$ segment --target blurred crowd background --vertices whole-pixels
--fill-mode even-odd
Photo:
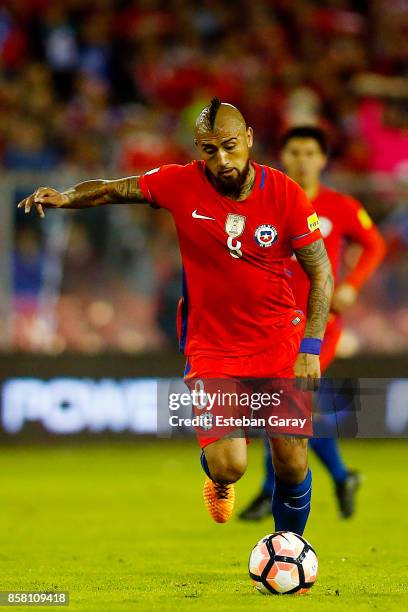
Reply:
[[[406,0],[256,0],[165,0],[15,0],[0,3],[0,176],[2,220],[10,216],[7,235],[1,230],[9,255],[7,271],[3,247],[2,294],[5,303],[0,328],[0,341],[3,349],[57,353],[68,350],[93,353],[106,350],[134,352],[175,347],[175,310],[180,291],[180,263],[172,220],[168,214],[145,207],[117,206],[82,212],[48,212],[45,222],[16,210],[15,203],[42,183],[64,188],[86,178],[110,178],[139,173],[165,163],[185,163],[195,156],[192,135],[194,118],[215,94],[240,108],[255,132],[254,159],[279,167],[279,137],[286,128],[297,124],[319,125],[328,131],[331,152],[325,182],[360,199],[380,226],[388,244],[387,256],[382,266],[362,292],[358,303],[349,313],[339,353],[347,356],[359,351],[399,352],[408,350],[408,29]],[[344,259],[350,266],[356,253],[349,249]]]

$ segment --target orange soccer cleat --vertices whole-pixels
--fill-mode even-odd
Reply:
[[[214,521],[218,523],[224,523],[228,521],[232,515],[235,501],[235,490],[233,484],[224,484],[215,482],[207,477],[204,484],[203,494],[205,503],[210,514]]]

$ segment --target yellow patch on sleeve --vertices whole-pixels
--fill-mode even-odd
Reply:
[[[307,224],[310,231],[312,232],[319,228],[319,220],[316,212],[307,217]]]
[[[357,214],[360,223],[364,229],[370,229],[373,224],[372,220],[367,212],[364,208],[360,208]]]

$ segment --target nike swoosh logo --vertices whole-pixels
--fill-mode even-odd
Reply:
[[[192,212],[192,217],[198,219],[212,220],[216,220],[217,219],[213,218],[207,216],[201,215],[197,213],[197,209]]]

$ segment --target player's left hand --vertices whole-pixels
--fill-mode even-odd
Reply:
[[[299,353],[295,362],[294,369],[294,374],[296,379],[296,383],[299,388],[303,390],[318,390],[321,373],[320,366],[320,360],[319,355],[317,355],[306,353]]]
[[[353,305],[356,299],[357,295],[357,290],[351,285],[347,283],[341,283],[335,290],[333,294],[331,305],[331,310],[339,314],[343,313],[345,310]]]

